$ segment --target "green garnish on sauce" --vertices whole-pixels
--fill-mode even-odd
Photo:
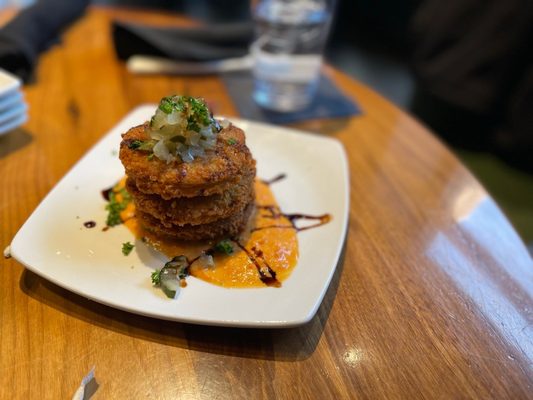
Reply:
[[[128,256],[131,252],[135,246],[133,244],[128,241],[122,244],[122,252],[124,256]]]
[[[214,246],[215,251],[228,255],[232,254],[234,251],[233,247],[230,240],[225,239],[221,241]]]
[[[229,138],[227,141],[228,146],[229,145],[233,145],[237,144],[237,140],[233,138]]]
[[[106,223],[110,227],[118,225],[122,223],[120,215],[121,211],[123,211],[131,201],[131,197],[124,187],[117,192],[112,189],[109,193],[109,201],[105,208],[108,212]],[[120,195],[120,200],[119,198],[117,195]]]

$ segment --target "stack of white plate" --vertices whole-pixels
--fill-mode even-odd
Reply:
[[[16,128],[26,122],[27,118],[27,106],[24,101],[22,93],[20,90],[21,84],[20,79],[9,73],[1,69],[0,70],[0,135],[4,134]]]

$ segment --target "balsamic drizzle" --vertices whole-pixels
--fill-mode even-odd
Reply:
[[[254,263],[259,274],[260,279],[265,285],[270,286],[277,287],[281,287],[281,282],[277,280],[276,276],[276,272],[270,267],[264,258],[262,250],[258,249],[254,246],[250,251],[237,241],[234,241],[246,254],[250,260]]]
[[[260,279],[266,286],[281,287],[281,282],[276,277],[276,273],[268,264],[264,258],[263,251],[254,246],[250,251],[236,239],[231,239],[231,241],[237,245],[247,256],[252,263],[254,264],[258,271]],[[188,265],[185,270],[189,275],[189,270],[193,263],[200,259],[201,255],[212,255],[216,253],[215,245],[206,250],[200,255],[190,260],[187,258]]]
[[[267,214],[261,216],[268,219],[278,220],[284,216],[290,223],[290,225],[276,225],[276,224],[252,228],[251,233],[259,230],[276,228],[280,229],[293,229],[298,232],[313,228],[318,227],[327,223],[332,219],[330,214],[317,215],[295,214],[284,214],[278,206],[270,205],[256,205],[259,210],[264,210]],[[229,239],[241,249],[255,266],[258,272],[260,280],[267,286],[276,287],[281,287],[281,282],[277,279],[275,271],[270,267],[266,261],[262,250],[254,246],[249,250],[235,238]],[[204,255],[209,255],[213,256],[216,252],[215,246],[212,246],[193,259],[186,258],[188,266],[183,270],[188,276],[190,273],[190,267]],[[282,173],[268,180],[260,180],[266,185],[270,185],[285,179],[287,175]],[[110,194],[114,187],[103,190],[101,193],[106,201],[110,201]],[[301,220],[310,220],[318,222],[305,226],[298,226],[297,222]],[[95,224],[92,220],[83,224],[87,227],[93,227]],[[107,230],[110,227],[106,226],[103,230]]]
[[[105,200],[109,202],[110,200],[110,194],[113,189],[114,186],[111,187],[106,189],[105,189],[101,191],[101,194]]]
[[[285,217],[288,218],[294,228],[298,232],[317,227],[321,226],[327,223],[331,220],[331,214],[325,214],[317,216],[308,215],[302,214],[284,214]],[[306,220],[314,220],[319,222],[301,227],[296,226],[296,221],[303,219]]]
[[[261,182],[267,185],[270,185],[277,182],[282,180],[286,178],[287,175],[284,173],[282,173],[274,177],[269,180],[261,180]]]
[[[291,226],[283,225],[272,225],[261,227],[254,227],[251,232],[266,229],[275,228],[288,229],[286,228],[294,229],[298,232],[321,226],[327,223],[331,220],[331,215],[329,214],[318,215],[318,216],[302,214],[283,214],[278,206],[268,205],[257,205],[258,209],[266,210],[269,214],[263,216],[263,217],[275,220],[285,216],[290,222]],[[270,185],[286,178],[287,176],[284,172],[268,180],[261,180],[265,185]],[[305,226],[298,226],[296,222],[300,220],[312,220],[319,222]]]
[[[262,216],[265,218],[276,220],[282,217],[284,217],[288,219],[291,225],[270,225],[252,228],[252,232],[265,229],[276,228],[294,229],[298,232],[313,228],[318,227],[327,223],[331,220],[331,214],[325,214],[316,216],[303,214],[288,214],[282,213],[278,206],[266,205],[263,206],[258,205],[258,209],[266,210],[269,214]],[[296,222],[300,220],[313,220],[319,222],[305,226],[298,226]]]
[[[96,226],[96,222],[94,221],[85,221],[83,225],[87,228],[92,228]]]

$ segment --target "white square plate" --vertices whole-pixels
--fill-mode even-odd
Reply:
[[[332,220],[323,226],[298,233],[300,257],[292,274],[280,288],[229,289],[216,286],[192,277],[187,278],[188,284],[175,300],[167,299],[162,291],[152,287],[150,275],[153,270],[162,266],[166,259],[137,240],[134,252],[125,257],[121,251],[121,243],[135,239],[123,225],[102,232],[106,220],[105,203],[100,191],[114,185],[125,173],[117,155],[122,132],[147,120],[154,113],[155,105],[138,107],[127,116],[75,165],[46,197],[18,232],[11,245],[11,254],[29,269],[56,284],[95,301],[127,311],[153,317],[199,324],[250,327],[284,327],[300,325],[309,321],[315,314],[327,289],[339,259],[347,226],[349,194],[347,161],[342,145],[336,140],[280,127],[235,119],[231,120],[246,132],[248,145],[257,161],[258,176],[267,179],[284,172],[288,178],[271,185],[283,212],[318,215],[328,213],[332,215]],[[83,222],[96,221],[96,228],[85,228]]]

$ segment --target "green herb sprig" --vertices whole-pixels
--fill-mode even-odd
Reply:
[[[226,239],[224,239],[216,244],[214,247],[214,250],[220,253],[224,254],[229,255],[233,254],[234,250],[233,245],[232,245],[230,240]]]
[[[148,151],[152,151],[154,146],[157,142],[154,140],[148,140],[144,141],[140,140],[134,140],[129,143],[128,144],[128,148],[134,150]]]
[[[158,107],[163,112],[166,114],[170,114],[175,111],[183,113],[187,116],[187,129],[192,131],[199,132],[202,127],[208,126],[214,123],[214,120],[207,105],[203,100],[189,96],[179,96],[176,95],[162,98]],[[150,124],[152,127],[154,123],[154,120],[152,117]]]
[[[122,244],[122,252],[124,256],[128,256],[131,252],[135,246],[135,245],[131,243],[129,241]]]
[[[108,212],[106,223],[110,227],[118,225],[122,223],[120,216],[121,211],[123,211],[131,201],[131,197],[125,188],[121,188],[118,193],[121,197],[120,202],[117,198],[117,194],[113,189],[109,193],[109,201],[105,208]]]
[[[161,269],[157,270],[155,270],[155,271],[151,273],[151,280],[153,285],[155,286],[159,286],[161,282]]]

